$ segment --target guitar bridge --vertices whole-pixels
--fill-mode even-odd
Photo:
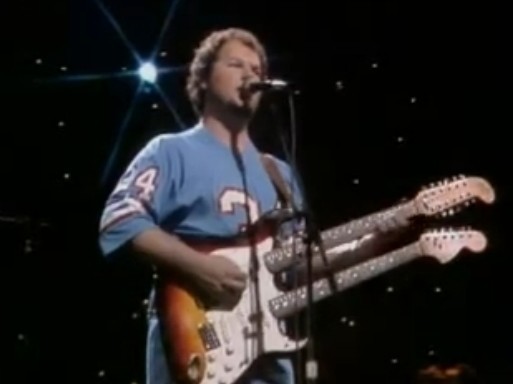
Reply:
[[[221,344],[215,329],[212,324],[208,323],[203,323],[205,324],[200,325],[198,329],[199,334],[207,351],[213,350],[221,346]]]

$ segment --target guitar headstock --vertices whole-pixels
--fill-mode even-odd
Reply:
[[[462,250],[466,249],[474,253],[482,252],[487,247],[487,238],[482,232],[470,229],[442,229],[426,232],[420,236],[419,243],[421,250],[424,255],[433,257],[442,263],[447,263],[457,256]]]
[[[419,213],[428,216],[440,215],[444,216],[448,216],[452,215],[464,207],[474,203],[478,200],[489,205],[495,201],[495,192],[493,188],[486,179],[479,177],[468,177],[460,176],[452,179],[445,179],[424,189],[418,193],[414,200]]]

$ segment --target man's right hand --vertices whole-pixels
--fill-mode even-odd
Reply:
[[[199,267],[196,272],[197,282],[201,291],[213,305],[231,309],[238,303],[242,294],[246,287],[247,281],[247,275],[233,262],[229,259],[225,257],[217,255],[204,255],[204,259],[201,262]]]

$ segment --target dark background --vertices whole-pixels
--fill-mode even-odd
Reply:
[[[176,13],[167,28],[160,48],[168,53],[157,58],[158,65],[186,66],[198,41],[213,29],[239,25],[260,35],[273,58],[274,75],[295,81],[302,92],[296,97],[299,142],[298,160],[309,200],[323,229],[395,203],[402,197],[413,197],[422,185],[461,173],[487,177],[498,196],[494,206],[477,205],[455,217],[457,223],[470,224],[487,233],[490,243],[486,252],[476,255],[466,253],[444,267],[432,259],[421,259],[317,306],[315,337],[321,383],[412,383],[416,371],[433,363],[448,365],[462,363],[472,366],[483,384],[512,382],[513,339],[510,288],[511,255],[508,245],[507,219],[511,208],[507,136],[510,125],[506,84],[508,46],[506,10],[498,6],[423,2],[361,1],[215,1],[183,0],[177,5]],[[108,263],[98,252],[96,233],[103,201],[128,161],[150,136],[180,128],[160,94],[148,86],[138,96],[131,115],[126,119],[139,79],[126,73],[137,68],[137,61],[96,1],[41,1],[27,0],[8,3],[3,12],[4,90],[1,150],[0,234],[2,241],[2,326],[4,354],[0,371],[2,383],[26,383],[45,380],[55,383],[144,383],[145,298],[150,284],[148,269],[126,259]],[[144,58],[151,54],[172,1],[157,0],[107,1],[103,3],[137,52]],[[187,126],[196,121],[184,93],[184,71],[160,76],[159,84]],[[280,155],[274,118],[266,105],[261,115],[267,123],[257,144]],[[279,111],[286,124],[288,111],[278,96]],[[101,74],[100,78],[77,79],[73,76]],[[109,175],[103,184],[101,178],[108,167]]]

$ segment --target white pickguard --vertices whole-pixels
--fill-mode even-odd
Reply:
[[[257,341],[257,336],[251,337],[254,328],[250,318],[252,311],[253,290],[249,280],[248,285],[236,307],[230,311],[210,311],[206,313],[206,317],[213,327],[220,342],[220,346],[207,352],[207,369],[201,384],[231,384],[241,376],[259,357]],[[261,350],[262,354],[274,352],[287,352],[301,349],[306,343],[306,339],[297,340],[289,338],[280,328],[284,326],[269,311],[268,301],[283,293],[274,285],[274,277],[266,268],[261,258],[263,254],[271,250],[273,245],[273,239],[269,238],[257,244],[257,253],[259,260],[258,280],[261,303],[260,307],[262,314],[263,344]],[[244,271],[249,272],[250,260],[250,247],[245,247],[218,249],[212,255],[218,254],[228,258],[234,262]]]

